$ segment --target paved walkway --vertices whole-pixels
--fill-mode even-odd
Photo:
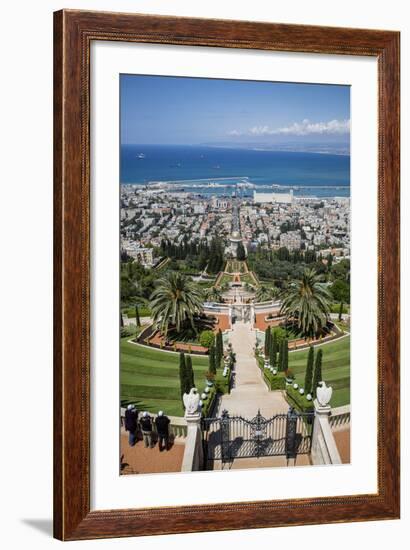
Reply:
[[[180,472],[181,470],[185,445],[176,442],[167,450],[160,451],[157,443],[154,448],[145,448],[144,444],[140,439],[133,448],[128,445],[128,434],[122,431],[120,443],[121,445],[121,475],[154,473],[173,472]]]
[[[256,332],[251,330],[250,322],[237,321],[233,326],[229,339],[236,354],[236,381],[231,393],[223,396],[219,404],[218,415],[226,408],[230,415],[238,415],[251,420],[257,413],[259,409],[264,418],[269,418],[278,413],[288,413],[289,407],[281,391],[269,391],[263,379],[262,373],[257,364],[254,354],[254,349],[256,337]],[[285,456],[274,456],[255,458],[237,458],[230,462],[223,465],[220,460],[214,460],[211,467],[216,470],[225,469],[242,469],[271,467],[303,466],[311,464],[308,455],[299,455],[296,460],[287,461]]]
[[[350,424],[348,427],[344,429],[334,431],[333,433],[339,453],[343,464],[347,464],[350,463]]]
[[[240,415],[246,418],[253,418],[257,413],[259,408],[262,415],[268,418],[277,413],[287,412],[289,407],[281,392],[277,391],[272,392],[268,390],[266,385],[263,380],[261,371],[258,366],[254,354],[254,349],[256,336],[256,332],[251,330],[251,324],[243,321],[238,321],[233,325],[233,329],[230,334],[229,339],[236,354],[236,371],[235,386],[231,391],[231,393],[223,396],[219,404],[218,415],[223,409],[227,409],[230,415]]]

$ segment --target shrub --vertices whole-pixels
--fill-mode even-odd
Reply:
[[[209,350],[209,372],[216,374],[217,370],[217,367],[216,360],[217,362],[215,345],[212,345]]]
[[[210,371],[206,372],[205,376],[208,381],[213,382],[214,382],[215,378],[215,373],[214,373]]]
[[[323,350],[320,348],[317,353],[316,357],[314,373],[311,393],[313,397],[316,397],[316,392],[317,388],[319,385],[320,381],[322,381],[322,364]]]
[[[314,350],[313,346],[310,346],[307,361],[307,369],[306,367],[304,386],[307,393],[311,393],[313,377],[314,363]]]
[[[283,327],[277,326],[272,329],[272,334],[275,335],[276,335],[276,337],[278,344],[287,336],[287,332]]]
[[[257,358],[257,363],[263,374],[264,379],[269,389],[273,391],[276,390],[284,390],[286,386],[286,381],[283,373],[278,372],[275,376],[269,369],[264,369],[264,359],[260,354]]]
[[[299,389],[294,389],[292,385],[288,385],[286,388],[286,393],[289,404],[294,407],[297,411],[302,412],[310,412],[314,410],[314,407],[312,401],[308,401],[305,394],[300,396]]]
[[[273,336],[270,338],[270,342],[269,357],[270,365],[275,368],[277,367],[277,346],[278,348],[277,339],[277,334],[273,332]]]
[[[190,389],[188,389],[189,383],[186,368],[185,354],[181,351],[179,358],[179,373],[180,387],[180,391],[181,399],[183,399],[184,392],[185,393],[189,393]]]
[[[195,387],[194,370],[193,372],[192,360],[190,355],[187,355],[185,359],[185,366],[187,381],[187,387],[191,388]]]
[[[210,330],[206,330],[202,332],[201,332],[199,340],[202,347],[204,347],[208,349],[213,345],[215,338],[215,337],[214,333]]]
[[[230,392],[231,369],[228,369],[227,375],[224,377],[221,371],[218,373],[215,379],[215,387],[217,392],[222,394],[226,394]]]
[[[266,358],[268,356],[271,348],[270,338],[271,336],[271,332],[269,327],[267,327],[265,331],[265,332],[264,353]]]
[[[274,375],[269,371],[265,368],[263,375],[264,373],[264,378],[267,384],[271,391],[278,390],[284,390],[286,386],[286,382],[284,376],[280,373],[276,373],[278,374]]]
[[[216,390],[215,386],[214,386],[210,388],[207,399],[203,402],[202,409],[202,415],[203,417],[207,417],[210,413],[211,412],[216,395]]]
[[[120,329],[120,338],[132,336],[136,334],[136,332],[137,328],[135,324],[130,324],[126,326],[122,326]]]

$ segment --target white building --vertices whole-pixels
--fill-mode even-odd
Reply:
[[[254,191],[253,195],[253,199],[254,203],[284,203],[289,204],[293,203],[293,189],[288,193],[278,193],[272,192],[270,193]]]

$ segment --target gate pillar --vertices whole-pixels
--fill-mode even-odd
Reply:
[[[317,399],[314,401],[315,411],[315,419],[313,428],[311,450],[311,456],[313,464],[341,464],[341,460],[333,434],[330,426],[329,419],[331,412],[331,408],[329,404],[321,404]]]
[[[226,461],[230,460],[230,422],[229,415],[227,410],[223,410],[221,416],[220,420],[221,442],[221,453],[222,463],[226,462]]]
[[[297,454],[296,443],[297,425],[298,417],[293,408],[291,406],[287,414],[286,423],[286,428],[285,451],[287,460],[291,459],[296,459]]]
[[[202,442],[201,417],[202,417],[201,412],[197,410],[195,413],[186,413],[185,418],[187,425],[187,434],[181,471],[197,471],[203,469],[204,462]]]

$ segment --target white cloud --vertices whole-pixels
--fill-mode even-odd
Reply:
[[[313,134],[348,134],[350,131],[350,119],[340,120],[333,119],[327,122],[312,122],[306,118],[302,122],[295,122],[289,126],[277,128],[271,128],[267,125],[254,126],[247,131],[246,134],[254,136],[273,135],[294,135],[301,136]],[[237,130],[233,130],[228,134],[237,136],[242,135],[244,133]]]

